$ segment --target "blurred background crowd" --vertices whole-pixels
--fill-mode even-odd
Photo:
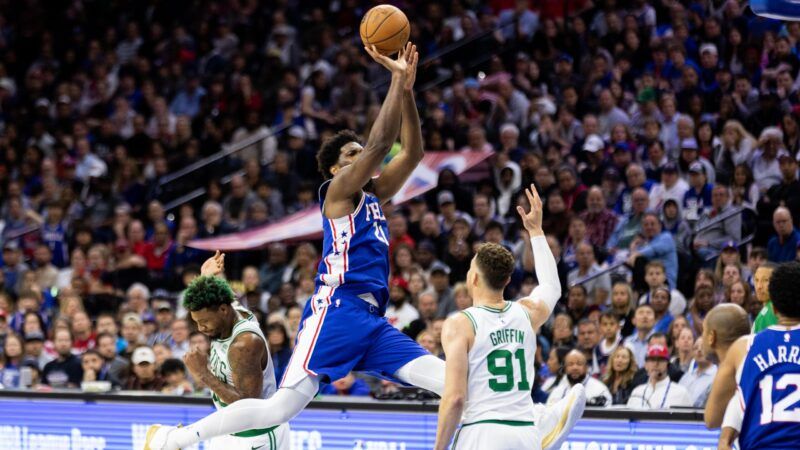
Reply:
[[[463,283],[475,245],[488,240],[508,246],[520,262],[507,291],[508,299],[526,295],[536,284],[532,256],[514,207],[527,201],[520,188],[535,183],[545,203],[544,229],[558,262],[564,296],[551,322],[541,329],[535,398],[557,400],[571,383],[585,382],[593,406],[626,405],[633,389],[648,380],[647,364],[667,364],[675,385],[671,405],[702,406],[715,369],[697,343],[707,311],[721,302],[739,303],[755,318],[770,299],[758,272],[798,256],[800,124],[800,24],[759,18],[736,0],[487,0],[397,2],[412,22],[411,38],[421,52],[417,97],[427,151],[467,152],[491,150],[495,154],[466,177],[442,170],[435,189],[402,205],[387,206],[392,268],[390,322],[439,356],[442,320],[472,303]],[[180,358],[192,346],[209,346],[181,306],[181,293],[210,253],[188,247],[186,243],[271,223],[317,203],[316,151],[322,139],[345,127],[367,136],[388,85],[387,74],[365,55],[356,32],[362,14],[377,2],[295,0],[1,1],[0,8],[0,382],[7,388],[78,388],[83,381],[105,380],[120,388],[186,394],[205,390],[191,380]],[[321,241],[281,243],[227,255],[227,276],[242,302],[257,314],[266,333],[278,378],[287,364],[303,307],[313,291]],[[351,376],[327,386],[326,393],[391,396],[398,387]]]

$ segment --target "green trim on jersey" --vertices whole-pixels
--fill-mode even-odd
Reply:
[[[260,436],[266,434],[270,434],[270,438],[271,442],[274,438],[274,430],[280,425],[262,429],[253,429],[231,434],[233,436],[246,438]]]
[[[461,311],[470,321],[472,325],[473,329],[474,332],[477,333],[477,324],[475,320],[469,312],[465,310],[464,310],[462,311]]]
[[[498,424],[510,426],[534,426],[534,422],[530,421],[525,421],[503,420],[496,420],[489,419],[485,420],[482,420],[466,424],[462,424],[462,428],[465,427],[478,424],[483,424],[487,423],[494,424]]]
[[[461,430],[461,428],[459,428],[456,432],[453,443],[451,449],[451,450],[455,450],[458,442],[459,437]]]
[[[483,305],[475,306],[478,308],[480,308],[490,312],[496,313],[500,313],[508,311],[511,307],[512,303],[507,301],[506,300],[506,305],[503,309],[495,308]]]

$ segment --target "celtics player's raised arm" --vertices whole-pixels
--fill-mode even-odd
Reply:
[[[547,321],[561,295],[561,288],[555,259],[547,243],[542,227],[543,205],[535,186],[531,184],[530,188],[525,190],[530,209],[527,213],[521,205],[516,208],[522,219],[523,224],[530,237],[535,269],[539,285],[533,289],[529,296],[518,301],[528,311],[533,328],[537,329]]]
[[[463,314],[455,314],[446,320],[443,326],[441,340],[446,359],[445,372],[445,388],[439,407],[437,432],[434,450],[440,450],[447,449],[460,422],[466,401],[468,378],[468,353],[474,339],[474,332],[470,320]]]
[[[712,387],[704,411],[704,420],[706,425],[709,429],[721,427],[726,408],[730,400],[734,396],[737,387],[736,374],[738,366],[744,358],[747,352],[747,342],[750,336],[743,336],[733,343],[727,353],[724,360],[721,361],[716,375],[713,381]]]
[[[392,75],[389,90],[371,130],[364,148],[359,152],[360,146],[351,146],[340,158],[342,165],[338,164],[331,169],[333,177],[325,199],[324,214],[330,218],[337,218],[352,212],[354,207],[352,203],[353,196],[360,192],[379,168],[398,136],[401,120],[401,105],[403,94],[403,86],[406,78],[407,64],[404,52],[409,48],[401,50],[395,60],[381,54],[373,47],[364,47],[373,59],[388,69]],[[344,164],[353,157],[352,163]]]
[[[401,150],[384,168],[379,177],[373,180],[374,194],[378,197],[382,204],[388,202],[400,189],[417,166],[424,156],[423,141],[419,115],[414,96],[413,88],[415,80],[418,58],[418,53],[415,46],[409,43],[405,55],[407,63],[406,79],[403,88],[403,94],[401,110],[402,122],[400,133]]]

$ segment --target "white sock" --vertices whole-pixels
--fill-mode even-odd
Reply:
[[[399,369],[394,376],[404,382],[433,392],[440,396],[443,395],[445,379],[445,361],[432,355],[425,355],[411,361]]]
[[[310,377],[306,377],[295,386],[291,388],[286,387],[278,389],[274,395],[267,399],[242,399],[188,426],[171,431],[168,436],[166,448],[186,448],[192,445],[217,436],[250,430],[267,428],[285,423],[300,413],[316,394],[318,390],[318,379]]]

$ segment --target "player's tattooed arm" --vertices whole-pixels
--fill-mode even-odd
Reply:
[[[468,377],[468,353],[474,337],[472,326],[468,318],[462,314],[457,314],[445,321],[442,331],[442,343],[446,358],[445,389],[439,407],[437,434],[434,449],[439,450],[444,450],[448,448],[458,425],[461,419],[466,400]]]
[[[735,394],[737,386],[736,379],[736,373],[738,364],[742,361],[746,354],[747,350],[747,342],[748,336],[743,336],[733,343],[725,356],[724,360],[720,363],[719,368],[713,382],[712,386],[704,412],[704,418],[705,424],[709,429],[718,428],[721,426],[728,403]]]
[[[401,109],[402,122],[400,132],[401,150],[385,167],[378,178],[373,181],[375,195],[384,203],[388,202],[400,189],[417,166],[424,156],[424,146],[419,115],[413,92],[413,87],[416,75],[418,56],[417,47],[409,43],[405,55],[407,66]]]
[[[406,78],[407,62],[405,58],[405,49],[400,51],[396,60],[387,57],[379,53],[373,46],[364,48],[375,61],[387,68],[392,74],[391,82],[388,93],[367,139],[365,147],[355,161],[336,172],[327,191],[324,209],[325,216],[329,218],[337,218],[352,213],[355,207],[353,198],[372,178],[391,149],[399,133],[401,120],[401,104],[403,96],[403,89]]]
[[[193,349],[183,358],[193,377],[198,379],[219,397],[222,402],[229,404],[244,398],[259,398],[262,390],[263,378],[262,374],[263,364],[266,360],[266,348],[261,338],[252,333],[241,333],[234,341],[229,349],[228,357],[233,378],[233,384],[228,384],[215,377],[208,367],[208,358],[206,354],[201,354],[198,349]]]

